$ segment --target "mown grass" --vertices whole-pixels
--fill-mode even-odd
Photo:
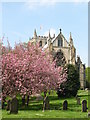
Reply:
[[[58,97],[56,93],[54,92],[49,95],[50,105],[50,110],[44,111],[43,113],[42,109],[42,105],[43,103],[42,99],[41,101],[36,101],[35,97],[30,98],[29,106],[27,107],[28,106],[22,107],[21,104],[21,98],[19,101],[19,109],[18,114],[9,114],[9,112],[5,110],[2,110],[2,117],[5,118],[87,118],[87,113],[89,112],[83,112],[81,111],[81,102],[80,104],[80,105],[77,105],[76,97],[75,99],[74,97],[68,98],[62,98],[58,99]],[[80,98],[80,102],[85,99],[86,101],[87,99],[87,106],[88,104],[88,91],[80,90],[78,91],[78,95]],[[68,109],[69,110],[65,111],[62,109],[62,105],[64,100],[67,100],[68,102]]]

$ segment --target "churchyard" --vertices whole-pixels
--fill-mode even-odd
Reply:
[[[29,42],[28,41],[27,45],[23,44],[16,45],[14,49],[8,49],[3,46],[2,47],[2,77],[2,92],[0,95],[2,97],[1,101],[2,105],[2,118],[27,118],[77,118],[88,118],[88,89],[84,90],[80,90],[79,72],[76,66],[69,64],[62,66],[58,65],[56,59],[55,61],[50,53],[51,52],[45,52],[36,44],[34,45]],[[59,61],[60,63],[60,58]]]
[[[83,113],[82,108],[82,101],[85,100],[87,101],[87,108],[88,106],[88,90],[79,90],[78,93],[78,98],[80,98],[80,102],[79,100],[78,102],[76,97],[66,98],[58,98],[58,97],[55,91],[51,91],[50,95],[47,96],[49,96],[49,100],[50,108],[49,110],[45,110],[43,113],[43,101],[42,96],[43,98],[43,93],[39,96],[35,97],[35,96],[30,97],[29,103],[28,107],[27,105],[23,106],[22,105],[21,98],[19,95],[17,98],[19,101],[18,109],[18,113],[16,114],[11,114],[9,113],[11,112],[6,110],[7,106],[7,103],[5,103],[5,107],[2,111],[2,118],[88,118],[88,108],[85,113],[84,111]],[[66,99],[68,103],[67,108],[65,111],[65,106],[63,104]],[[7,99],[8,101],[8,98]]]

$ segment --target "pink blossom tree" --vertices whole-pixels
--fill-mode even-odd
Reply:
[[[2,75],[3,73],[2,82],[2,88],[3,96],[7,96],[7,95],[11,96],[14,94],[20,93],[22,95],[27,95],[25,94],[31,95],[31,94],[44,92],[45,94],[48,90],[57,89],[60,85],[61,83],[65,81],[67,76],[66,71],[63,72],[63,68],[61,67],[55,67],[56,63],[57,62],[53,61],[52,57],[49,53],[42,51],[42,49],[37,45],[33,45],[30,43],[28,43],[28,45],[26,47],[22,45],[21,44],[15,47],[15,49],[10,51],[9,53],[5,54],[2,55],[3,60],[2,61]]]

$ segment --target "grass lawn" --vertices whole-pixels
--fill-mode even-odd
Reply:
[[[42,105],[43,101],[36,101],[36,99],[34,98],[30,98],[29,106],[27,107],[22,108],[21,104],[20,106],[19,104],[19,109],[18,114],[14,115],[16,114],[9,114],[9,112],[5,110],[2,110],[2,118],[87,118],[87,116],[88,112],[82,112],[81,109],[81,105],[77,105],[77,103],[76,98],[72,97],[73,98],[67,98],[63,99],[65,98],[58,99],[57,95],[54,91],[54,93],[51,93],[50,97],[49,95],[50,105],[50,110],[43,112],[42,109]],[[83,99],[87,100],[87,105],[88,103],[88,91],[80,90],[78,91],[78,95],[80,98],[81,103]],[[64,100],[67,100],[68,102],[68,110],[66,111],[62,110],[62,104]],[[21,103],[21,99],[19,102]]]

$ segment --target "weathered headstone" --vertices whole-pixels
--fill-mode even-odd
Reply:
[[[63,110],[67,110],[68,108],[68,103],[66,99],[63,103]]]
[[[10,106],[11,102],[9,99],[7,102],[7,108],[6,109],[7,111],[10,110]]]
[[[44,99],[43,104],[43,110],[49,110],[50,108],[49,103],[49,99],[47,95]]]
[[[87,102],[88,101],[84,100],[82,102],[82,112],[87,112]]]
[[[11,101],[10,108],[10,113],[12,113],[17,114],[18,112],[18,101],[16,97],[17,96],[14,96]]]
[[[80,105],[80,98],[77,98],[77,104]]]

